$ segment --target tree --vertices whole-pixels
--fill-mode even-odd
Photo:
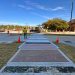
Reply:
[[[42,25],[44,29],[48,29],[51,23],[51,20],[47,20],[49,21],[43,23]]]
[[[35,27],[35,31],[38,33],[40,33],[40,31],[39,27]]]
[[[57,31],[61,30],[61,31],[65,30],[69,27],[68,23],[64,20],[57,18],[53,18],[55,19],[49,20],[43,24],[43,28],[50,30],[57,30]]]

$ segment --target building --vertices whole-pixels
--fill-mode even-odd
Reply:
[[[71,31],[75,31],[75,19],[71,19],[73,20],[69,21],[69,26],[70,26],[69,30]]]

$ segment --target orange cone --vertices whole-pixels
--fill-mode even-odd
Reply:
[[[19,43],[21,43],[20,37],[19,35],[18,42]]]
[[[56,38],[56,42],[58,45],[59,41],[59,37]]]

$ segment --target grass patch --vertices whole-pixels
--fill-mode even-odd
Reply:
[[[60,49],[63,53],[64,51],[65,56],[66,54],[75,64],[75,47],[71,46],[61,43],[57,44],[54,42]]]
[[[3,44],[5,43],[0,44],[0,70],[4,65],[5,64],[6,64],[9,59],[14,55],[17,50],[18,46],[22,43],[13,42],[15,43],[7,44]]]

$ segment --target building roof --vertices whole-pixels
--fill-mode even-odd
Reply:
[[[72,21],[68,21],[71,23],[75,23],[75,19],[70,20]]]

